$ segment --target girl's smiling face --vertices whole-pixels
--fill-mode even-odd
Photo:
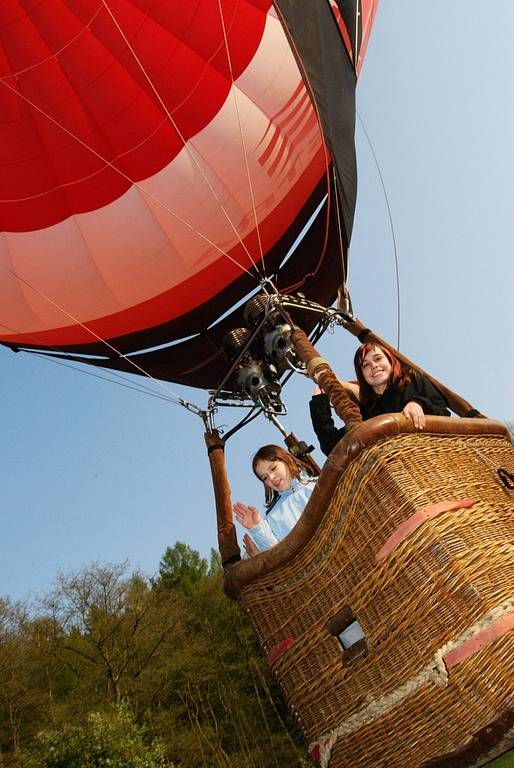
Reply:
[[[363,376],[365,380],[372,388],[377,395],[383,394],[386,388],[392,373],[392,367],[389,360],[382,350],[378,347],[373,347],[364,357],[361,364]]]
[[[281,460],[268,461],[260,458],[255,465],[255,472],[257,475],[266,486],[274,491],[281,493],[288,489],[291,486],[292,478],[291,472],[285,462]]]

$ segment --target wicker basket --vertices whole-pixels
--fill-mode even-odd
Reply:
[[[429,419],[428,432],[414,435],[404,419],[388,415],[365,423],[342,441],[329,458],[310,503],[295,530],[281,544],[252,563],[240,563],[227,573],[227,591],[238,595],[250,615],[279,684],[310,741],[312,756],[326,766],[409,768],[427,765],[481,765],[506,746],[513,692],[512,679],[514,599],[514,494],[497,475],[500,468],[514,476],[514,450],[500,425],[484,420]],[[362,629],[364,637],[344,649],[336,636],[346,627]]]

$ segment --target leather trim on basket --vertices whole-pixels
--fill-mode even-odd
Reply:
[[[478,633],[444,656],[443,660],[448,670],[470,657],[483,648],[489,645],[508,632],[514,629],[514,610],[512,612],[499,618],[492,624]]]
[[[268,655],[266,656],[266,660],[269,666],[270,666],[292,646],[295,642],[295,638],[291,637],[287,637],[275,645]]]
[[[357,458],[366,449],[377,443],[402,434],[412,434],[417,432],[410,419],[399,414],[385,414],[360,423],[342,438],[326,460],[318,481],[304,512],[291,532],[280,542],[268,550],[250,559],[237,562],[226,569],[224,576],[224,588],[227,595],[233,599],[238,599],[242,589],[261,577],[270,573],[291,561],[308,543],[321,523],[330,503],[335,489],[346,467]],[[508,431],[503,423],[486,419],[451,418],[438,416],[426,416],[426,428],[419,435],[421,440],[425,435],[472,436],[488,435],[508,437]]]
[[[478,499],[458,499],[456,500],[447,500],[418,508],[414,514],[401,524],[387,540],[376,555],[376,560],[377,564],[383,562],[399,545],[410,534],[427,521],[445,512],[451,511],[463,508],[468,508],[477,503]]]

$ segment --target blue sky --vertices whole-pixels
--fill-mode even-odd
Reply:
[[[498,0],[493,6],[474,0],[435,1],[382,0],[358,89],[358,111],[373,144],[387,191],[398,252],[400,279],[400,349],[489,416],[514,422],[512,341],[514,272],[514,100],[512,96],[514,5],[510,0]],[[0,572],[0,595],[31,598],[49,589],[58,570],[69,571],[93,562],[124,562],[153,575],[166,547],[181,539],[206,555],[216,543],[213,499],[200,419],[176,406],[116,384],[33,357],[0,348],[3,441],[2,476],[2,564]],[[385,201],[371,152],[360,125],[357,126],[359,195],[350,262],[350,285],[355,313],[381,336],[396,344],[397,313],[394,250]],[[254,423],[228,443],[227,456],[234,499],[261,504],[262,494],[248,467],[253,453],[261,444],[280,441],[279,433],[266,422]],[[305,439],[315,441],[308,419],[309,381],[296,377],[285,391],[289,409],[286,426]],[[341,331],[325,337],[318,346],[341,376],[350,376],[355,340]],[[205,393],[173,387],[176,392],[204,406]]]

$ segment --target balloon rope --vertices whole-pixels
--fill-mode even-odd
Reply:
[[[232,86],[233,97],[236,113],[243,154],[253,213],[261,260],[264,275],[266,278],[266,271],[258,218],[253,187],[249,165],[244,133],[242,126],[239,109],[231,57],[228,43],[228,39],[221,1],[222,0],[218,0],[218,4],[227,58]]]
[[[344,246],[340,210],[340,201],[336,178],[336,172],[333,166],[333,175],[335,204],[337,217],[337,221],[339,245],[339,249],[341,258],[342,284],[345,290],[347,286],[348,276],[348,271],[345,265],[344,258]]]
[[[361,44],[358,49],[358,55],[354,63],[355,65],[355,70],[358,76],[360,73],[362,59],[365,49],[362,48],[362,42],[365,41],[376,13],[379,0],[372,0],[367,9],[369,12],[362,23],[362,7],[359,12],[361,15]]]
[[[108,5],[106,0],[102,0],[103,4],[141,71],[158,100],[174,129],[177,133],[190,159],[196,167],[203,178],[213,196],[220,207],[235,235],[246,253],[259,277],[261,277],[260,271],[249,250],[243,240],[224,205],[215,190],[194,154],[191,150],[186,140],[172,116],[167,106],[161,97],[137,54],[133,48],[117,20]]]
[[[357,72],[357,67],[359,44],[359,25],[360,17],[361,13],[359,9],[360,5],[360,0],[355,0],[355,33],[354,31],[355,48],[352,52],[352,61],[355,72]]]
[[[156,383],[167,393],[171,394],[175,398],[181,399],[169,386],[162,381],[154,377],[142,367],[128,356],[121,353],[109,342],[103,338],[76,317],[22,277],[9,267],[3,266],[4,269],[15,277],[19,282],[23,284],[53,306],[92,336],[116,354],[116,356],[124,360],[138,372]]]
[[[372,154],[380,181],[387,209],[391,233],[392,238],[395,268],[396,286],[397,322],[397,338],[396,349],[400,351],[400,284],[399,267],[398,252],[392,215],[386,188],[381,170],[374,148],[359,112],[356,110],[356,114],[365,136]]]
[[[141,193],[143,197],[151,200],[161,207],[195,234],[211,246],[222,255],[228,259],[243,272],[255,279],[259,279],[251,271],[241,264],[228,253],[198,230],[182,217],[173,211],[164,203],[144,188],[142,184],[135,181],[123,171],[85,142],[79,137],[38,106],[22,93],[8,83],[1,77],[0,82],[38,112],[72,138],[83,146],[94,155],[137,189]],[[28,197],[22,199],[26,200],[32,198]],[[242,247],[246,250],[246,245]]]
[[[114,371],[110,371],[111,377],[94,372],[86,368],[77,367],[57,357],[39,352],[35,350],[21,349],[25,354],[36,355],[38,359],[42,359],[47,362],[67,368],[83,375],[91,376],[125,388],[133,390],[141,394],[154,397],[165,401],[175,405],[182,405],[180,397],[170,389],[171,396],[159,393],[147,386],[132,382]],[[56,349],[55,351],[61,351]]]
[[[63,355],[62,350],[57,347],[47,347],[52,351],[48,353],[35,349],[30,349],[21,347],[16,351],[34,355],[48,362],[68,368],[78,373],[91,376],[108,382],[109,383],[136,391],[142,394],[154,397],[165,401],[175,405],[181,405],[187,409],[201,413],[200,408],[196,406],[192,409],[188,407],[189,404],[167,385],[168,394],[161,394],[150,387],[138,382],[134,382],[126,378],[120,373],[110,369],[104,369],[109,371],[110,376],[95,373],[83,367],[79,367],[69,364],[69,358],[65,357],[61,358],[56,355]],[[0,322],[0,327],[13,333],[18,334],[18,330],[4,324]],[[150,374],[146,374],[149,379],[157,381]]]
[[[303,286],[306,280],[312,276],[312,274],[316,275],[323,262],[328,243],[330,222],[331,196],[331,183],[330,170],[331,160],[325,142],[323,132],[321,126],[321,118],[318,106],[313,95],[314,91],[311,85],[306,67],[304,65],[297,47],[289,32],[284,16],[279,6],[274,3],[274,9],[286,36],[288,42],[292,50],[301,75],[309,94],[311,103],[316,115],[322,146],[325,158],[325,174],[327,185],[327,201],[325,223],[324,239],[319,260],[312,273],[306,276],[301,280],[294,284],[282,289],[283,292],[291,292]]]

